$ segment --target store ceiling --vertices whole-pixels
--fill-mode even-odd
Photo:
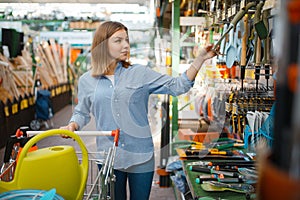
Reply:
[[[142,0],[0,0],[0,3],[93,3],[102,4],[100,3],[107,4],[134,4],[145,5],[149,2],[148,1]]]

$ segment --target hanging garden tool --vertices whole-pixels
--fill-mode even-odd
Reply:
[[[236,59],[239,64],[240,62],[242,47],[242,43],[241,39],[244,33],[244,30],[243,23],[241,23],[241,21],[237,23],[236,30],[237,34],[236,41],[237,50]]]
[[[258,84],[260,76],[260,72],[261,58],[261,41],[259,37],[260,36],[256,36],[255,47],[255,54],[254,52],[255,60],[255,73],[256,87],[256,91],[258,91]]]
[[[260,2],[257,6],[254,18],[254,27],[256,32],[255,41],[255,52],[254,56],[255,62],[255,73],[256,87],[256,91],[258,91],[258,84],[260,76],[261,55],[261,40],[266,38],[267,34],[268,34],[264,23],[261,19],[261,11],[262,7],[264,4],[264,2]]]
[[[268,32],[267,36],[264,40],[264,58],[263,62],[265,71],[265,75],[266,83],[267,90],[270,90],[268,89],[269,85],[270,71],[270,36],[269,34]],[[269,32],[269,24],[268,21],[269,11],[267,10],[263,12],[263,21],[265,25],[266,29],[267,27],[267,33],[268,31]]]
[[[227,68],[231,68],[235,60],[236,54],[235,40],[235,37],[234,30],[232,29],[229,34],[229,43],[225,53],[226,55],[226,64]]]
[[[243,83],[245,76],[246,61],[247,47],[248,33],[249,30],[248,25],[248,15],[245,15],[244,18],[244,34],[242,40],[242,47],[241,56],[240,69],[241,88],[242,92],[244,90],[244,86]]]
[[[264,4],[264,2],[262,1],[260,1],[256,8],[256,10],[254,18],[254,27],[258,36],[260,39],[261,40],[266,39],[268,34],[268,29],[267,31],[266,25],[262,19],[261,21],[261,11]]]

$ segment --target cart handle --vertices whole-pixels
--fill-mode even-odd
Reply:
[[[113,136],[114,138],[114,145],[117,146],[118,146],[119,137],[120,133],[120,129],[115,129],[117,130],[107,131],[75,131],[73,132],[79,136]],[[30,135],[35,135],[45,132],[43,131],[27,131],[27,134]],[[65,130],[63,129],[58,129],[61,130]]]
[[[115,129],[117,130],[113,130],[111,135],[114,136],[114,145],[117,146],[118,146],[119,137],[120,133],[120,129]]]

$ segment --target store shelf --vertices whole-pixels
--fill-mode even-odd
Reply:
[[[209,192],[205,191],[202,189],[200,184],[196,183],[196,179],[199,175],[203,175],[203,173],[195,172],[189,170],[189,166],[187,166],[188,163],[198,161],[196,160],[192,160],[184,161],[183,159],[182,163],[184,172],[186,175],[187,182],[191,192],[193,199],[196,199],[200,197],[209,197],[215,199],[222,199],[224,198],[232,200],[245,200],[247,199],[245,194],[228,191],[222,191],[218,192],[214,191],[215,192]]]
[[[1,137],[0,144],[0,149],[6,145],[6,142],[10,136],[15,134],[16,130],[22,126],[29,126],[30,122],[35,118],[35,107],[34,96],[27,96],[21,97],[17,100],[16,99],[12,102],[8,101],[4,103],[0,100],[0,139]],[[54,114],[63,108],[71,102],[71,90],[69,84],[64,84],[52,87],[50,90],[52,95],[51,98],[51,102],[53,109]]]

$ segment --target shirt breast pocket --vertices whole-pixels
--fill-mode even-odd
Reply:
[[[145,87],[142,85],[138,85],[139,84],[135,85],[130,85],[126,86],[126,88],[128,92],[128,97],[129,103],[137,103],[143,101],[145,97],[146,93]]]

